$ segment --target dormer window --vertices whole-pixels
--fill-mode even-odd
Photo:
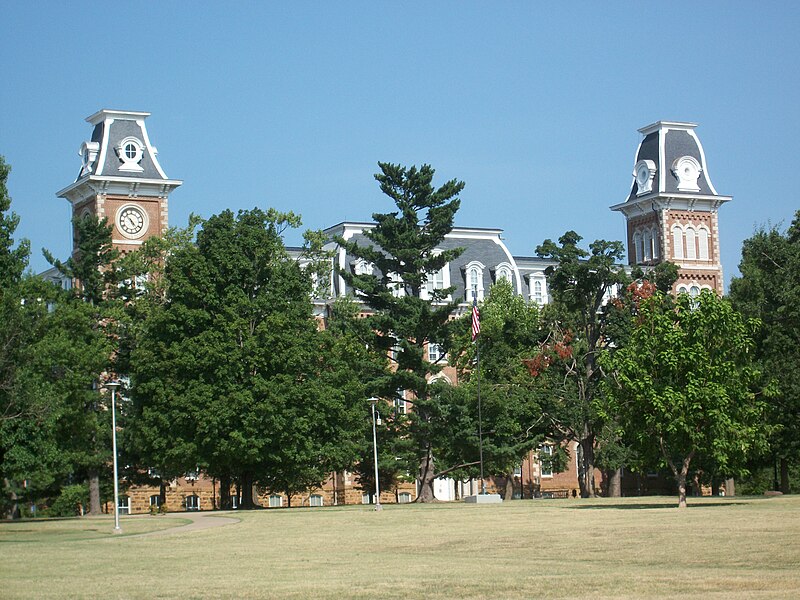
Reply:
[[[467,264],[465,268],[465,302],[473,302],[473,292],[477,292],[477,300],[481,302],[484,298],[483,272],[486,267],[478,261],[474,261]]]
[[[674,175],[678,180],[677,186],[679,191],[697,192],[701,190],[696,183],[702,170],[700,163],[694,157],[688,156],[684,156],[675,160],[672,166],[672,171]]]
[[[502,263],[496,267],[495,274],[495,283],[502,281],[500,280],[505,280],[511,283],[512,281],[512,270],[510,266],[506,263]]]
[[[144,147],[141,141],[134,137],[127,137],[120,142],[116,149],[117,154],[121,164],[119,168],[120,171],[137,172],[142,172],[143,168],[138,164],[142,161]]]

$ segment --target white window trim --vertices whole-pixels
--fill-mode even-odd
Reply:
[[[319,494],[311,494],[309,497],[309,506],[314,507],[320,507],[324,506],[324,497]],[[320,503],[315,504],[316,500]]]
[[[200,496],[196,494],[192,494],[185,497],[184,504],[186,511],[200,511]],[[193,502],[194,506],[190,506],[190,499],[195,498],[197,502]]]
[[[484,298],[484,291],[483,273],[486,267],[478,261],[472,261],[465,266],[465,301],[469,303],[473,302],[473,297],[472,280],[471,276],[472,272],[477,272],[477,300],[481,302]]]
[[[549,479],[553,477],[552,465],[547,473],[540,458],[539,463],[539,467],[540,477]],[[546,454],[551,457],[553,456],[554,450],[553,446],[550,444],[543,444],[539,450],[540,454]]]
[[[281,508],[283,505],[283,497],[276,494],[272,494],[269,498],[268,503],[270,508]],[[274,500],[277,499],[277,502]]]
[[[119,506],[119,514],[131,514],[131,499],[129,495],[120,495],[118,499],[119,501],[118,508]]]

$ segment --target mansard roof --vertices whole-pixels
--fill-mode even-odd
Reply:
[[[630,214],[635,208],[650,209],[654,203],[661,205],[667,204],[680,205],[702,210],[714,210],[722,203],[732,198],[718,194],[711,180],[703,147],[695,131],[697,123],[666,121],[658,121],[638,130],[643,136],[638,146],[634,160],[631,186],[626,201],[610,208]]]
[[[66,198],[72,202],[79,201],[92,193],[128,193],[132,191],[140,195],[166,196],[183,182],[169,179],[157,159],[157,150],[150,140],[144,121],[151,113],[103,109],[86,118],[93,127],[91,138],[82,144],[79,151],[82,161],[81,167],[75,180],[71,185],[58,192],[57,196]]]

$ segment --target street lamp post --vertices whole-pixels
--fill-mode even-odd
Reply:
[[[376,406],[378,399],[373,397],[369,400],[371,404],[372,427],[373,439],[374,470],[375,474],[375,500],[376,498],[375,510],[379,511],[383,509],[380,503],[379,473],[378,468],[378,455],[377,446],[376,425],[380,423],[380,417],[376,410]]]
[[[112,417],[112,440],[113,462],[114,494],[114,506],[115,522],[114,533],[121,533],[119,518],[119,497],[118,474],[118,462],[117,455],[115,403],[116,405],[116,391],[120,386],[119,381],[112,381],[105,384],[111,391]]]

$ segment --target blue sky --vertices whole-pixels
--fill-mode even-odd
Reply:
[[[324,228],[345,220],[365,221],[392,208],[373,180],[377,161],[434,166],[439,184],[454,177],[466,182],[456,225],[501,228],[514,255],[533,255],[537,244],[573,228],[587,240],[624,238],[624,217],[607,209],[627,196],[640,128],[657,120],[693,121],[705,149],[709,173],[718,192],[734,198],[720,209],[722,255],[727,284],[739,261],[742,242],[759,224],[789,222],[800,205],[793,189],[794,145],[799,138],[800,3],[688,2],[581,2],[555,3],[411,2],[210,3],[3,3],[0,33],[3,79],[0,89],[0,152],[13,167],[9,183],[13,208],[22,218],[17,235],[31,239],[33,269],[45,269],[42,246],[65,258],[70,249],[69,204],[54,194],[74,180],[81,163],[76,151],[92,130],[83,119],[102,108],[151,112],[147,128],[168,176],[185,182],[171,197],[170,224],[184,226],[191,211],[206,217],[228,208],[274,207],[302,214],[305,228]],[[287,237],[288,244],[300,243],[300,232]]]

